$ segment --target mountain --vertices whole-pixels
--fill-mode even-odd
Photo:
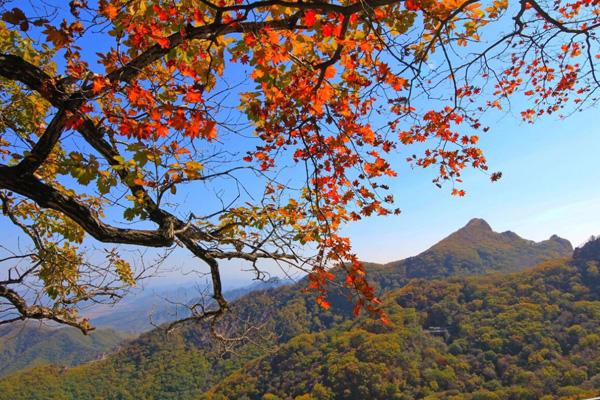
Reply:
[[[229,290],[224,293],[224,297],[230,302],[235,300],[248,294],[254,292],[267,290],[276,288],[282,286],[290,285],[294,284],[294,281],[290,279],[285,279],[277,277],[271,277],[270,279],[263,281],[264,280],[259,280],[249,285],[239,288]]]
[[[86,336],[74,328],[68,328],[54,329],[29,323],[29,324],[20,323],[12,325],[0,327],[0,376],[6,375],[16,371],[37,365],[53,363],[68,366],[72,366],[97,359],[108,353],[113,351],[127,339],[126,335],[107,329],[100,329]]]
[[[574,252],[570,242],[555,235],[549,239],[538,243],[524,239],[510,231],[499,233],[494,232],[485,220],[479,219],[473,219],[466,226],[447,237],[416,258],[410,258],[403,263],[408,277],[413,278],[424,278],[439,277],[451,275],[469,275],[480,274],[492,271],[510,272],[529,268],[547,260],[569,256]],[[431,269],[434,264],[437,268]]]
[[[190,286],[179,286],[175,287],[162,287],[142,290],[137,289],[116,304],[110,305],[93,305],[90,309],[85,309],[81,312],[88,317],[92,325],[101,328],[108,328],[136,334],[150,330],[162,324],[188,315],[185,304],[197,295],[198,291]]]
[[[450,235],[419,255],[402,260],[388,263],[381,266],[373,266],[368,270],[371,280],[378,284],[383,290],[404,285],[409,279],[418,278],[431,279],[455,276],[477,275],[492,272],[512,272],[530,268],[544,261],[571,256],[573,248],[570,242],[555,235],[544,241],[538,243],[522,238],[515,233],[508,231],[502,233],[494,232],[488,223],[482,219],[475,218],[471,220],[463,227]]]
[[[592,263],[596,260],[600,259],[600,237],[596,237],[592,236],[583,246],[576,248],[573,254],[573,258],[576,260],[580,260],[583,262],[592,262]]]
[[[299,335],[274,352],[250,362],[220,382],[200,399],[209,400],[247,399],[254,400],[328,399],[333,400],[369,399],[380,400],[438,399],[471,400],[583,399],[598,396],[600,390],[600,239],[578,250],[574,259],[549,261],[532,270],[506,275],[455,278],[431,281],[419,280],[387,294],[384,299],[393,324],[386,327],[364,319],[343,324],[322,332]]]
[[[200,290],[192,286],[179,286],[177,287],[163,287],[145,291],[138,291],[115,305],[100,305],[84,311],[85,315],[91,315],[91,324],[98,327],[115,329],[120,331],[137,334],[148,331],[163,324],[189,316],[189,310],[186,305],[195,302],[199,295]],[[274,277],[265,281],[258,281],[246,286],[226,291],[223,296],[229,301],[233,301],[244,295],[256,291],[269,289],[294,283],[290,280]]]
[[[89,399],[97,397],[127,399],[196,399],[208,389],[249,361],[265,355],[299,335],[321,332],[353,320],[351,303],[344,292],[333,292],[330,297],[332,309],[326,312],[316,305],[313,298],[302,291],[306,281],[299,284],[251,293],[231,303],[231,309],[214,327],[219,333],[236,340],[224,341],[216,340],[209,324],[200,322],[182,325],[174,332],[168,334],[162,330],[156,330],[143,334],[120,351],[104,360],[63,370],[50,366],[27,371],[7,378],[0,382],[0,389],[13,394],[15,400],[34,398],[40,395],[40,391],[25,384],[32,379],[56,390],[46,390],[43,399]],[[441,276],[480,274],[487,271],[499,272],[514,271],[554,257],[570,257],[572,249],[569,242],[556,238],[540,243],[525,240],[512,233],[495,233],[480,220],[475,220],[420,255],[405,260],[387,264],[367,264],[368,278],[383,292],[403,287],[414,277],[437,278]],[[467,237],[472,238],[473,243],[466,243]]]

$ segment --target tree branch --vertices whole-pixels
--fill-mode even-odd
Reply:
[[[77,223],[97,240],[107,243],[134,244],[155,247],[165,247],[173,245],[173,238],[167,236],[160,230],[148,230],[126,229],[110,226],[103,223],[91,209],[76,200],[61,193],[56,189],[40,181],[32,175],[15,175],[9,166],[0,165],[0,187],[7,189],[26,197],[37,203],[41,207],[53,209],[62,213]]]
[[[0,75],[10,80],[20,82],[24,84],[29,88],[39,93],[48,100],[53,99],[57,101],[63,97],[63,95],[56,86],[52,77],[47,74],[41,69],[18,56],[7,54],[0,54]]]
[[[84,319],[78,319],[75,314],[71,315],[68,310],[61,311],[37,305],[28,306],[24,298],[15,291],[5,286],[0,285],[0,297],[5,298],[14,308],[18,312],[20,316],[15,318],[0,321],[0,325],[14,322],[19,320],[32,319],[42,320],[45,319],[50,320],[74,327],[80,330],[84,335],[95,329]]]

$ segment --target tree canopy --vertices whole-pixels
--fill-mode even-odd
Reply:
[[[263,259],[306,270],[318,304],[328,309],[327,288],[335,276],[327,269],[336,263],[347,272],[341,284],[352,290],[356,315],[363,309],[386,318],[348,239],[339,233],[344,224],[370,216],[398,213],[386,182],[396,175],[393,159],[401,145],[415,148],[407,162],[436,170],[435,184],[449,183],[453,195],[462,196],[461,173],[465,168],[480,169],[496,181],[501,173],[490,173],[478,139],[487,130],[484,114],[510,107],[512,98],[529,105],[519,111],[526,122],[547,114],[565,114],[596,103],[599,9],[597,1],[418,0],[308,1],[266,0],[101,0],[96,3],[84,0],[24,7],[20,2],[0,0],[0,197],[4,217],[21,230],[29,242],[15,249],[5,244],[1,261],[9,273],[0,278],[1,323],[27,318],[56,320],[87,331],[93,327],[76,313],[78,302],[117,298],[141,276],[122,253],[123,246],[185,249],[210,267],[214,304],[195,304],[191,318],[216,318],[228,308],[221,289],[220,261],[239,259],[250,263],[260,278]]]

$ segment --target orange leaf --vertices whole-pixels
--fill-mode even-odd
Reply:
[[[71,39],[70,35],[61,29],[57,29],[50,25],[46,25],[46,29],[42,33],[46,34],[47,40],[53,43],[57,47],[62,47],[68,43],[69,43]]]
[[[330,309],[331,305],[324,297],[320,296],[316,298],[316,300],[317,304],[323,308],[323,309],[328,310]]]
[[[103,2],[100,3],[100,13],[107,17],[108,19],[113,20],[118,16],[118,9],[111,3],[107,3],[103,1]]]
[[[336,73],[336,69],[332,66],[330,66],[326,69],[324,77],[327,79],[330,79],[334,77]]]
[[[109,83],[107,79],[103,77],[97,77],[93,79],[92,90],[93,94],[97,94],[103,90],[107,85]]]
[[[216,122],[211,120],[207,120],[206,122],[205,120],[205,125],[203,130],[202,132],[202,136],[208,140],[212,140],[216,138],[217,136]]]
[[[184,101],[189,102],[197,103],[202,101],[202,93],[197,91],[191,90],[189,91],[188,91],[184,97]]]

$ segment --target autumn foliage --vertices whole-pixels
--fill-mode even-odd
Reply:
[[[14,315],[4,318],[48,318],[90,329],[72,310],[78,301],[114,294],[137,278],[119,248],[109,249],[102,269],[88,258],[87,235],[99,242],[161,248],[183,247],[210,267],[216,307],[193,316],[197,318],[216,318],[228,305],[222,296],[219,259],[245,259],[261,277],[260,261],[268,259],[307,271],[318,304],[328,309],[327,292],[335,276],[329,269],[336,264],[346,272],[340,284],[351,289],[357,315],[364,309],[386,319],[362,266],[340,229],[347,223],[371,216],[399,213],[388,187],[399,161],[434,170],[435,184],[449,183],[453,195],[464,196],[460,175],[465,168],[479,169],[496,181],[502,174],[490,173],[478,139],[487,132],[485,113],[507,110],[514,98],[525,122],[547,114],[565,114],[596,102],[599,4],[591,0],[573,2],[440,0],[292,1],[202,0],[101,0],[96,4],[74,0],[66,7],[59,1],[54,12],[1,1],[0,46],[0,154],[0,193],[4,215],[30,239],[32,251],[13,259],[13,276],[0,283],[0,295],[12,304]],[[53,306],[27,305],[17,289],[27,280],[37,281]],[[110,284],[97,285],[99,278],[110,275]]]

